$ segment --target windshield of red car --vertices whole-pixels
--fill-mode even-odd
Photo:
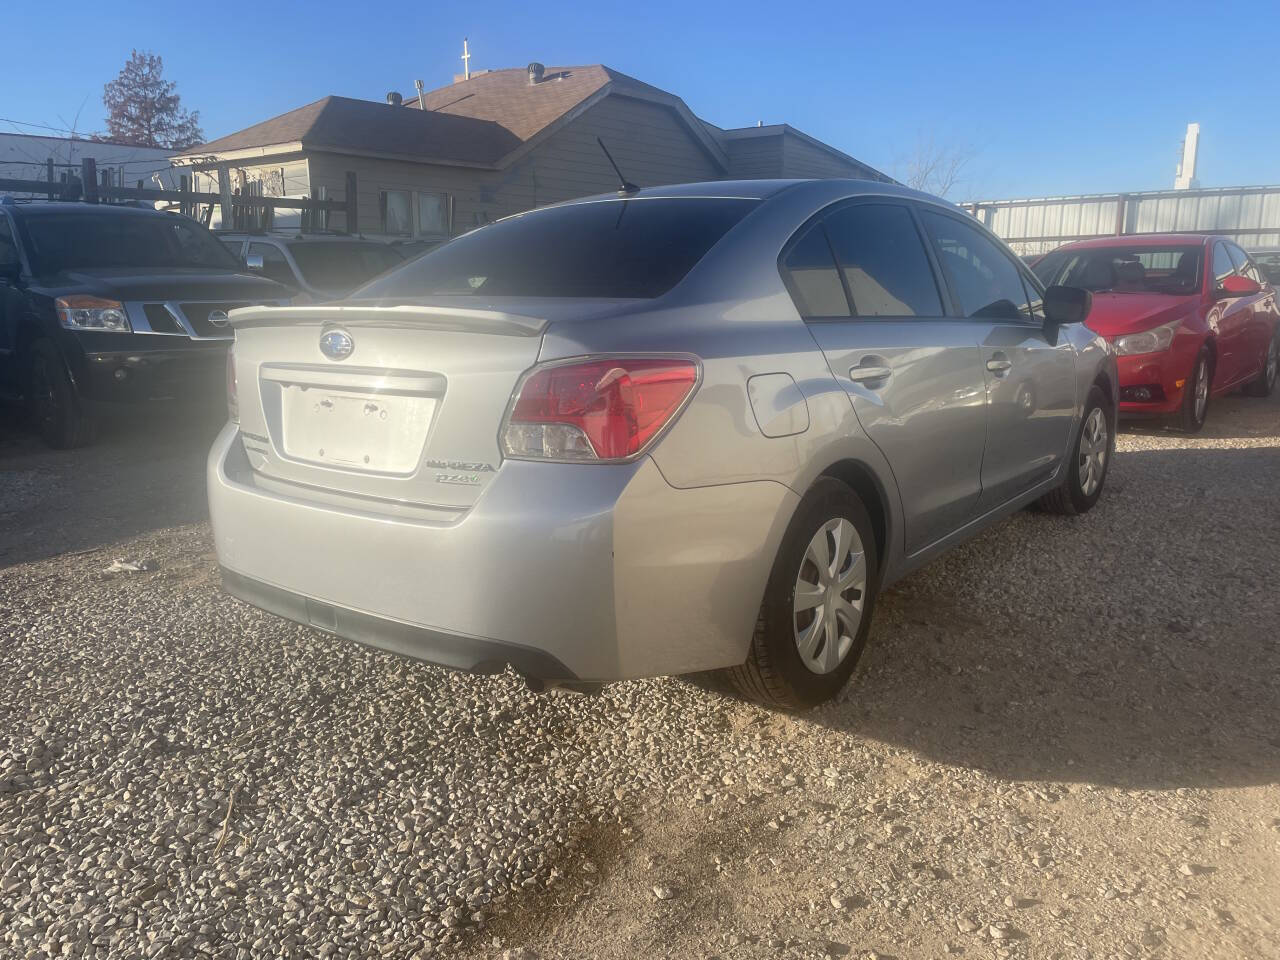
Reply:
[[[1095,292],[1134,293],[1157,293],[1175,295],[1185,295],[1199,292],[1202,282],[1202,246],[1139,246],[1096,247],[1053,251],[1031,268],[1044,284],[1080,287]]]

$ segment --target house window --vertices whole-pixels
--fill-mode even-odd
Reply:
[[[382,233],[387,235],[406,236],[412,235],[412,227],[410,197],[409,191],[395,190],[380,191],[380,201]]]
[[[446,239],[449,235],[448,195],[443,193],[431,193],[419,192],[417,196],[418,206],[418,226],[417,235],[421,237]]]

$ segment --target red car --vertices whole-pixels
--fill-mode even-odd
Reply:
[[[1195,432],[1203,426],[1210,398],[1241,386],[1249,395],[1267,397],[1275,387],[1279,349],[1277,292],[1249,256],[1231,240],[1215,236],[1160,234],[1110,237],[1065,244],[1037,261],[1032,269],[1045,284],[1082,287],[1093,292],[1093,306],[1086,324],[1113,343],[1117,351],[1121,390],[1119,414],[1130,417],[1170,417],[1184,430]]]

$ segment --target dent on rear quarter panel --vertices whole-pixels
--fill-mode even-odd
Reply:
[[[689,672],[740,664],[744,662],[774,557],[799,497],[783,484],[767,480],[681,490],[670,486],[651,460],[644,461],[615,508],[613,533],[615,606],[619,673],[623,678]]]

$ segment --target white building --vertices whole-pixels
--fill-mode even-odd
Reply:
[[[104,141],[0,132],[0,179],[47,180],[49,159],[54,162],[54,180],[59,182],[64,174],[80,175],[81,161],[86,158],[94,159],[100,175],[106,170],[115,186],[136,186],[141,179],[147,188],[178,189],[178,174],[168,159],[175,151],[163,148],[143,147]]]

